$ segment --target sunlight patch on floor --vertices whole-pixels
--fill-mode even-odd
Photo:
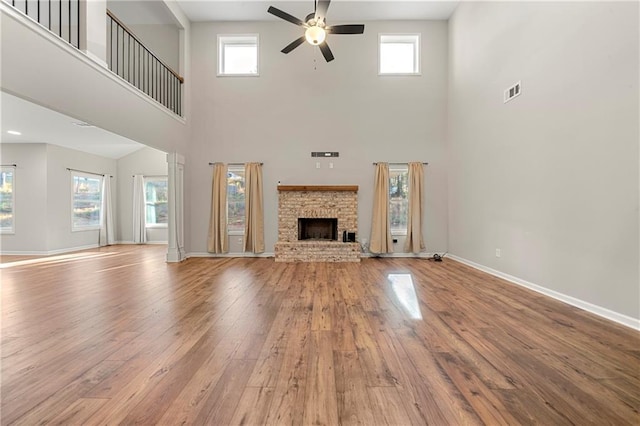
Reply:
[[[422,319],[422,316],[411,274],[403,273],[401,274],[388,274],[388,279],[391,283],[391,287],[398,300],[407,313],[414,319]]]
[[[14,267],[23,266],[44,265],[48,264],[61,263],[78,260],[83,260],[100,257],[111,256],[118,254],[117,252],[110,252],[106,253],[96,252],[85,252],[81,253],[69,254],[54,256],[50,256],[4,263],[0,264],[0,269],[4,269]]]

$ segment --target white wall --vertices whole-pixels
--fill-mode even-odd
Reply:
[[[450,158],[449,185],[449,243],[452,254],[554,291],[632,318],[640,319],[639,260],[639,166],[638,3],[587,2],[547,3],[493,2],[461,3],[450,22],[449,137]],[[523,95],[503,105],[503,90],[521,79]],[[495,248],[501,248],[501,258],[495,256]]]
[[[112,212],[117,212],[117,195],[113,189],[117,187],[116,160],[98,156],[58,146],[47,144],[47,229],[48,251],[55,251],[77,247],[94,246],[99,243],[99,230],[77,231],[71,231],[71,213],[72,209],[71,198],[71,172],[67,168],[82,170],[98,174],[104,174],[111,176],[112,198]]]
[[[112,188],[117,186],[116,169],[116,160],[97,156],[48,144],[0,144],[3,164],[17,163],[15,193],[16,207],[15,212],[16,220],[15,235],[1,235],[1,248],[3,253],[44,254],[98,245],[98,230],[71,232],[71,174],[67,167],[102,174],[113,175]],[[112,200],[114,212],[117,208],[116,194],[112,189]]]
[[[118,223],[116,239],[122,242],[133,242],[133,175],[139,174],[146,175],[160,175],[167,176],[168,171],[167,166],[166,153],[147,147],[145,147],[137,151],[121,158],[117,162],[118,186],[117,190],[118,194],[118,200],[117,221]],[[147,228],[147,235],[148,242],[167,242],[167,228]]]
[[[47,153],[45,144],[18,144],[0,143],[0,164],[16,164],[14,191],[15,200],[14,219],[15,234],[0,234],[0,249],[3,253],[10,252],[26,252],[41,253],[47,251],[47,185],[46,181],[47,173]]]
[[[277,238],[277,181],[287,184],[359,184],[359,237],[368,238],[370,233],[375,161],[429,161],[426,171],[426,191],[425,238],[428,252],[446,251],[447,245],[446,132],[447,58],[447,23],[442,21],[418,22],[367,22],[364,36],[333,35],[328,40],[336,59],[327,65],[317,49],[305,44],[286,56],[279,51],[301,34],[300,28],[283,22],[217,23],[193,23],[191,44],[193,92],[192,134],[187,159],[187,168],[191,215],[186,225],[190,231],[189,252],[205,252],[210,209],[211,173],[210,161],[234,162],[263,161],[266,252],[272,252]],[[379,32],[420,32],[422,36],[422,75],[417,77],[378,77],[377,72],[377,45]],[[216,77],[216,34],[260,33],[260,77]],[[333,159],[334,169],[328,169],[329,160],[321,158],[321,168],[316,170],[311,151],[340,151],[340,157]],[[399,243],[395,251],[403,251]]]

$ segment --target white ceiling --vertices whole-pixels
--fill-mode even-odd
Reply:
[[[380,20],[448,20],[460,1],[429,0],[333,0],[330,5],[328,16],[330,22],[354,22]],[[192,22],[213,21],[276,21],[280,19],[266,12],[269,6],[274,6],[301,19],[314,10],[314,0],[280,0],[276,1],[266,0],[174,0]],[[125,17],[125,22],[131,24],[174,24],[175,20],[164,3],[158,0],[108,0],[108,7],[116,16]]]
[[[449,18],[460,1],[390,0],[332,0],[327,15],[331,22],[385,20],[445,20]],[[247,1],[241,0],[175,0],[191,21],[270,21],[279,19],[267,13],[268,6],[273,6],[302,19],[314,10],[314,0],[300,1],[296,0],[282,1],[260,0]]]
[[[0,128],[2,133],[0,139],[1,143],[46,143],[60,146],[109,158],[117,159],[136,151],[144,146],[134,141],[96,127],[82,127],[72,124],[80,121],[65,115],[43,107],[4,92],[0,92],[0,101],[1,105],[0,114],[1,119]],[[23,133],[19,136],[6,133],[10,130],[18,131]]]

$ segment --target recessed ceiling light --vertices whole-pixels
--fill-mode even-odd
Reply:
[[[18,136],[21,135],[21,132],[13,130],[8,130],[7,133],[9,134]]]

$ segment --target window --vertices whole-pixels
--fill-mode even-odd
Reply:
[[[420,34],[413,34],[381,35],[379,36],[379,74],[392,75],[420,75]]]
[[[258,35],[227,35],[229,36],[218,35],[218,76],[258,76]]]
[[[15,232],[14,224],[15,216],[15,197],[14,192],[15,178],[15,169],[11,167],[2,167],[0,170],[0,232],[10,234]]]
[[[73,172],[72,175],[72,231],[81,231],[86,230],[99,229],[101,224],[101,216],[102,176]]]
[[[168,219],[168,181],[167,177],[146,177],[144,180],[146,212],[146,228],[163,227],[167,227]]]
[[[408,194],[408,166],[404,165],[395,165],[389,167],[389,182],[390,224],[392,235],[406,235],[407,231]]]
[[[243,235],[245,226],[245,178],[244,165],[239,166],[229,166],[227,177],[227,202],[228,206],[227,213],[228,233],[236,235]]]

